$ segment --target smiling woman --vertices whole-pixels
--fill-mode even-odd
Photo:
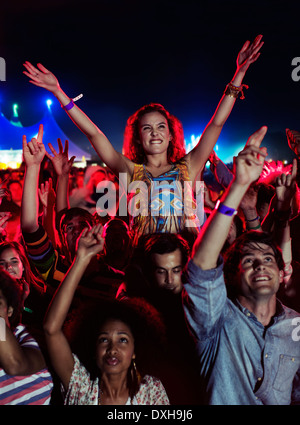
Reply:
[[[142,107],[129,117],[125,129],[124,135],[123,152],[125,156],[135,163],[142,164],[146,162],[147,158],[141,142],[140,143],[142,133],[151,134],[154,125],[154,131],[163,131],[164,135],[168,142],[167,153],[168,162],[172,163],[185,155],[184,135],[181,122],[173,115],[168,112],[162,105],[156,103],[152,103]]]
[[[250,65],[258,59],[263,45],[262,35],[258,35],[252,43],[246,41],[239,53],[236,62],[236,71],[230,83],[227,85],[215,112],[202,134],[199,142],[189,153],[185,155],[184,141],[182,127],[178,119],[174,118],[161,104],[150,104],[141,108],[129,118],[125,131],[124,154],[118,153],[105,135],[75,104],[75,100],[68,97],[61,88],[55,76],[40,63],[36,67],[26,61],[24,74],[30,78],[30,82],[53,93],[72,120],[87,137],[103,162],[119,177],[119,173],[126,173],[128,183],[136,181],[145,181],[150,192],[152,182],[156,179],[164,183],[163,193],[161,197],[158,189],[155,201],[155,208],[151,210],[150,194],[138,214],[132,219],[131,224],[136,243],[140,235],[156,232],[179,233],[189,234],[192,240],[199,233],[199,226],[195,209],[196,205],[193,201],[189,211],[183,208],[181,191],[184,186],[183,182],[190,182],[193,187],[211,153],[238,97],[244,98],[243,91],[243,79]],[[174,181],[179,184],[177,192],[169,185]],[[193,193],[190,189],[188,198],[193,199]]]
[[[33,325],[40,328],[46,310],[47,302],[45,291],[44,282],[33,273],[28,258],[22,245],[14,240],[10,242],[4,242],[0,244],[0,267],[6,270],[21,289],[23,298],[23,324]]]
[[[136,183],[136,195],[131,199],[129,211],[131,215],[130,226],[133,231],[134,239],[133,244],[136,246],[141,235],[155,233],[182,233],[186,228],[193,235],[197,235],[200,225],[196,213],[196,207],[192,187],[184,183],[190,181],[189,171],[185,154],[184,138],[182,126],[179,120],[168,112],[162,105],[153,103],[141,108],[128,119],[124,139],[124,154],[135,163],[131,183]],[[140,189],[142,183],[144,191]]]

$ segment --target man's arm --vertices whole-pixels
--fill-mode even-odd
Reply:
[[[262,170],[264,159],[267,155],[266,148],[261,148],[260,145],[267,131],[267,127],[262,127],[249,138],[243,151],[240,152],[235,162],[235,167],[234,178],[228,189],[222,198],[219,208],[214,210],[210,216],[194,245],[192,256],[194,263],[203,270],[208,270],[216,267],[218,258],[227,237],[233,217],[233,212],[237,210],[241,202],[251,183],[258,179]],[[225,210],[229,211],[229,216],[221,212],[220,206]]]

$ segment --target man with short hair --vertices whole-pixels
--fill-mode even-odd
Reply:
[[[159,303],[164,296],[169,294],[180,295],[183,288],[184,271],[189,258],[190,249],[186,240],[178,234],[166,233],[157,233],[143,236],[140,241],[138,246],[135,250],[131,263],[127,269],[126,275],[127,277],[126,282],[120,286],[117,297],[120,298],[125,295],[145,297],[155,304]]]
[[[126,282],[120,286],[117,296],[120,300],[125,297],[142,297],[152,304],[162,315],[166,328],[166,349],[159,364],[155,364],[157,374],[162,378],[171,403],[175,405],[197,405],[201,398],[199,384],[198,363],[193,340],[186,326],[181,297],[185,275],[185,268],[189,258],[189,244],[179,234],[166,233],[144,235],[141,239],[131,263],[126,272]]]
[[[183,299],[187,321],[195,338],[197,351],[200,362],[200,372],[206,395],[205,403],[213,405],[253,405],[300,404],[300,344],[293,336],[293,332],[299,321],[299,314],[281,304],[277,298],[276,294],[283,279],[283,260],[280,252],[269,236],[261,232],[251,231],[238,238],[232,246],[226,260],[225,277],[229,278],[228,297],[223,272],[223,261],[219,254],[226,238],[234,215],[250,184],[260,177],[267,149],[259,147],[268,128],[263,127],[250,137],[244,149],[236,158],[234,178],[220,203],[211,215],[195,244],[191,261],[188,266],[188,278]]]

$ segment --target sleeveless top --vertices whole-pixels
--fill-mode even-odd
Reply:
[[[180,233],[185,230],[198,234],[200,226],[197,214],[196,203],[193,195],[192,182],[190,181],[186,162],[184,158],[173,164],[173,166],[170,171],[164,173],[157,177],[153,177],[151,173],[147,171],[144,164],[135,164],[133,176],[128,191],[128,209],[130,216],[130,226],[135,243],[141,235],[151,233]]]

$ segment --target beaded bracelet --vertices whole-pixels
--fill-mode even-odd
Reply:
[[[230,82],[226,87],[224,93],[224,94],[229,96],[231,97],[238,98],[240,95],[240,99],[245,99],[244,93],[243,90],[244,88],[248,89],[250,87],[247,85],[243,84],[240,86],[236,86],[234,85]]]

